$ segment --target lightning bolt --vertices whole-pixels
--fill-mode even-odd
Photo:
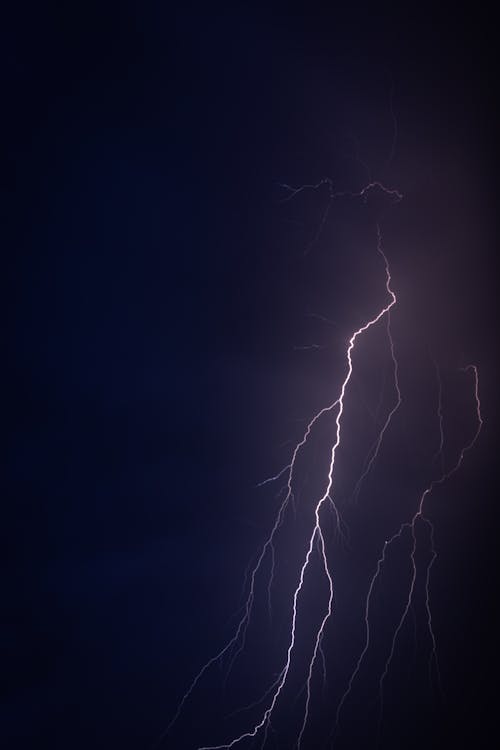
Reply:
[[[301,749],[309,718],[312,694],[312,680],[317,662],[321,661],[324,685],[326,681],[326,664],[322,646],[327,624],[333,614],[334,596],[334,577],[329,565],[324,526],[324,512],[327,507],[333,512],[339,534],[343,538],[345,528],[333,497],[336,459],[341,442],[346,396],[353,373],[353,356],[359,339],[384,318],[390,347],[396,398],[369,453],[362,473],[356,484],[354,493],[357,497],[379,454],[385,434],[402,402],[398,365],[391,328],[391,312],[397,303],[397,298],[391,286],[391,274],[388,260],[383,249],[380,229],[377,224],[377,251],[383,261],[387,302],[366,322],[353,332],[348,340],[345,355],[346,368],[338,397],[316,413],[308,423],[302,437],[295,445],[289,463],[278,472],[259,483],[261,487],[285,478],[283,494],[272,528],[247,576],[248,594],[233,636],[197,673],[182,698],[171,721],[161,736],[158,745],[166,739],[197,685],[211,667],[225,659],[229,660],[228,673],[244,648],[256,593],[256,578],[266,559],[270,559],[270,576],[268,584],[268,606],[271,611],[271,594],[275,565],[275,539],[283,523],[289,505],[294,503],[295,474],[298,457],[308,442],[315,427],[325,416],[335,414],[334,438],[329,452],[330,457],[323,490],[314,507],[313,524],[309,531],[308,541],[292,599],[292,613],[285,659],[275,679],[260,699],[240,710],[246,710],[267,703],[259,721],[242,733],[220,744],[201,745],[197,750],[227,750],[262,733],[264,746],[272,726],[271,720],[288,678],[297,644],[296,633],[301,596],[314,551],[318,552],[323,576],[328,586],[328,596],[321,620],[314,633],[311,658],[308,662],[303,716],[295,747]],[[435,660],[437,666],[436,641],[433,629],[430,602],[430,574],[437,555],[434,543],[434,526],[424,514],[425,501],[430,494],[460,468],[465,454],[475,443],[481,429],[482,421],[478,389],[478,371],[474,364],[464,369],[474,373],[478,426],[472,441],[463,448],[455,466],[430,484],[421,495],[417,510],[412,518],[401,526],[392,537],[385,542],[369,585],[365,606],[365,644],[337,708],[335,732],[338,728],[341,713],[370,645],[370,604],[375,585],[382,572],[388,548],[408,530],[412,533],[413,545],[410,554],[412,573],[406,605],[394,633],[389,654],[379,683],[380,713],[382,718],[384,683],[393,658],[398,637],[412,603],[417,571],[415,556],[417,542],[415,529],[418,521],[426,525],[430,533],[431,555],[426,571],[425,587],[427,623],[432,642],[431,660]],[[294,187],[286,184],[280,185],[287,193],[283,200],[288,201],[307,189],[316,190],[327,186],[330,201],[345,198],[366,200],[372,191],[378,191],[397,202],[404,197],[398,190],[386,187],[378,181],[371,182],[357,192],[335,190],[331,178],[323,178],[319,183]],[[443,417],[440,385],[439,400],[440,436],[443,437]],[[318,238],[326,221],[325,213],[314,241]],[[443,442],[441,438],[439,450],[442,456]]]

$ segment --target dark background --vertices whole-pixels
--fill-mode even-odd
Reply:
[[[398,497],[411,506],[431,474],[429,459],[435,450],[435,384],[430,353],[442,365],[450,436],[449,462],[474,427],[470,383],[455,370],[471,360],[479,365],[485,428],[461,475],[438,494],[433,514],[440,557],[434,569],[433,596],[445,701],[429,688],[416,664],[427,664],[425,621],[418,622],[417,648],[406,631],[387,690],[382,748],[482,747],[497,742],[496,713],[498,556],[497,455],[497,107],[494,24],[479,11],[444,13],[419,5],[385,10],[377,5],[284,7],[219,6],[88,3],[20,5],[3,20],[2,117],[7,197],[3,204],[5,299],[8,303],[4,418],[9,429],[2,525],[2,734],[5,748],[149,748],[167,724],[192,676],[230,634],[245,567],[268,531],[276,506],[272,490],[256,492],[255,484],[287,462],[291,440],[300,439],[304,419],[331,399],[344,367],[345,337],[383,301],[383,275],[374,250],[374,221],[380,221],[400,303],[394,322],[408,407],[394,427],[404,460],[388,452],[371,490],[385,502],[380,512],[364,493],[353,524],[359,552],[346,556],[338,591],[357,613],[384,534],[400,522]],[[222,724],[236,697],[248,702],[249,665],[242,664],[225,696],[215,669],[167,745],[177,749],[231,737],[231,727],[247,728],[248,717]],[[398,205],[376,194],[365,204],[337,201],[317,245],[304,255],[324,210],[327,193],[322,189],[283,204],[279,183],[315,183],[328,174],[340,189],[357,190],[369,180],[365,164],[373,177],[400,189],[406,198]],[[335,658],[334,626],[325,645],[334,684],[305,740],[305,748],[321,748],[332,726],[332,707],[361,641],[359,627],[339,618],[339,637],[354,628],[344,665]],[[375,663],[348,708],[339,748],[374,747]],[[360,366],[355,402],[377,402],[381,376],[383,337],[374,337]],[[263,674],[279,648],[259,645],[266,619],[259,614],[249,646],[258,694],[269,681]],[[358,447],[354,430],[341,482],[355,478]],[[332,344],[329,349],[306,353],[293,348],[307,343]],[[336,321],[331,328],[307,315],[313,311]],[[291,726],[300,714],[301,702],[281,724]],[[269,747],[291,747],[286,739],[270,738]]]

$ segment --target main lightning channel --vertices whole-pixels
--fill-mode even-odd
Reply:
[[[323,567],[329,584],[329,596],[327,609],[316,635],[314,651],[309,667],[307,682],[307,696],[303,722],[296,745],[299,750],[308,719],[311,689],[311,679],[326,624],[332,613],[334,590],[332,577],[329,568],[321,525],[320,512],[324,504],[330,497],[333,484],[333,478],[336,453],[341,441],[341,426],[346,390],[352,375],[353,369],[352,355],[357,339],[387,315],[398,300],[391,287],[391,275],[388,261],[381,247],[380,232],[377,226],[378,237],[377,250],[383,259],[386,273],[386,288],[391,300],[371,319],[352,334],[346,351],[347,365],[347,373],[341,387],[339,398],[316,414],[308,425],[304,437],[297,445],[293,453],[288,478],[288,492],[279,513],[273,531],[265,544],[257,565],[260,566],[265,553],[271,544],[278,526],[281,514],[292,494],[292,478],[296,457],[301,447],[305,444],[313,426],[320,416],[338,405],[336,420],[336,438],[332,447],[325,491],[317,503],[315,509],[315,523],[309,541],[307,552],[300,572],[299,581],[293,597],[293,611],[290,640],[285,665],[270,704],[260,721],[250,730],[241,734],[230,741],[222,744],[201,746],[197,750],[228,750],[244,740],[255,737],[260,730],[267,727],[273,711],[287,679],[295,643],[298,598],[303,587],[305,574],[310,562],[316,539],[319,539]],[[253,601],[253,585],[256,569],[252,575],[251,602]],[[360,191],[359,195],[364,195],[367,189],[380,184],[376,183]],[[241,628],[247,629],[248,617],[244,627],[240,621]],[[193,684],[186,696],[192,691]],[[209,664],[218,659],[218,655]],[[234,639],[225,649],[229,648]]]
[[[316,413],[308,424],[303,436],[294,448],[290,462],[276,474],[259,483],[259,487],[275,481],[286,475],[285,497],[280,505],[271,532],[263,544],[253,568],[245,574],[249,584],[248,596],[243,607],[243,614],[231,639],[210,659],[200,669],[182,697],[170,722],[159,738],[155,747],[159,747],[168,736],[181,714],[186,703],[202,678],[212,666],[229,657],[229,672],[244,645],[255,596],[255,580],[268,553],[271,557],[271,572],[268,588],[269,600],[274,571],[274,539],[281,526],[290,501],[294,503],[293,481],[297,456],[307,442],[313,428],[320,419],[338,407],[336,422],[336,441],[332,448],[330,465],[325,493],[318,502],[315,511],[316,522],[311,535],[308,550],[300,573],[299,582],[293,598],[293,614],[291,636],[285,665],[279,676],[266,691],[263,697],[251,705],[258,705],[276,687],[271,703],[262,720],[252,731],[244,734],[227,744],[210,747],[219,749],[228,748],[247,737],[254,737],[259,730],[266,725],[266,737],[270,717],[287,678],[292,653],[295,643],[295,626],[297,614],[297,602],[316,539],[322,558],[323,566],[328,579],[330,592],[327,611],[318,631],[306,688],[308,696],[304,721],[299,739],[299,744],[307,721],[312,673],[318,653],[324,661],[322,642],[325,626],[331,614],[333,601],[333,582],[329,571],[319,513],[325,501],[329,500],[337,518],[337,525],[340,529],[338,510],[330,493],[333,481],[333,470],[337,448],[340,443],[340,428],[344,405],[345,392],[353,371],[351,355],[358,337],[378,322],[384,315],[388,315],[388,331],[390,336],[390,310],[396,303],[396,297],[390,286],[391,278],[387,259],[382,249],[380,230],[377,225],[377,250],[384,260],[386,275],[386,288],[391,300],[376,316],[351,335],[346,353],[348,365],[347,374],[342,386],[339,398]],[[370,182],[357,192],[334,190],[332,179],[326,178],[317,183],[294,188],[287,185],[280,186],[291,193],[283,200],[288,200],[304,190],[309,189],[316,190],[328,184],[330,200],[343,197],[367,199],[371,191],[379,191],[399,202],[403,196],[398,190],[388,188],[378,181]],[[395,353],[390,339],[393,358]],[[396,379],[396,384],[399,394],[399,387]]]

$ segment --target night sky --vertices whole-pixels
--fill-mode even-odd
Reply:
[[[4,416],[8,429],[2,526],[3,583],[0,634],[2,685],[0,735],[6,748],[151,750],[196,672],[233,635],[246,567],[266,538],[278,507],[277,487],[255,485],[284,466],[312,414],[335,399],[345,371],[346,340],[386,301],[383,263],[375,250],[378,221],[399,302],[392,321],[404,402],[391,427],[378,464],[355,504],[351,495],[378,421],[392,404],[390,357],[383,325],[358,346],[336,494],[352,536],[349,549],[330,531],[337,609],[325,636],[327,688],[316,675],[312,716],[301,750],[329,748],[336,706],[363,643],[363,599],[384,540],[414,511],[419,495],[439,470],[436,362],[442,375],[447,465],[475,432],[472,380],[458,370],[470,362],[478,365],[484,429],[459,473],[429,503],[439,553],[430,584],[443,694],[428,682],[429,645],[422,590],[403,629],[387,684],[380,747],[388,750],[493,747],[498,740],[497,713],[499,557],[498,426],[498,107],[495,27],[479,8],[450,14],[418,4],[396,8],[334,3],[277,6],[145,3],[87,3],[27,4],[11,9],[2,25],[3,170],[7,189],[2,212],[6,314]],[[279,671],[288,637],[291,598],[334,424],[325,421],[301,465],[297,511],[280,539],[272,624],[266,611],[266,575],[262,576],[246,650],[224,684],[224,671],[215,666],[203,679],[162,748],[187,750],[228,740],[257,723],[261,710],[229,716],[262,694]],[[377,748],[377,683],[408,581],[408,539],[395,549],[375,601],[373,650],[345,708],[335,750]],[[316,560],[303,606],[304,645],[265,750],[293,750],[304,707],[301,674],[311,642],[306,636],[326,598]],[[376,191],[366,200],[336,199],[317,238],[328,199],[326,186],[288,200],[280,184],[315,184],[328,176],[339,190],[358,191],[373,178],[403,193],[399,203]],[[422,531],[421,564],[428,553]]]

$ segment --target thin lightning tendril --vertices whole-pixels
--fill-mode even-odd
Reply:
[[[431,612],[429,602],[429,581],[430,569],[435,559],[434,536],[434,527],[432,523],[424,514],[424,507],[426,499],[435,489],[453,476],[461,467],[465,454],[473,447],[477,440],[483,424],[479,394],[478,371],[476,365],[469,365],[461,370],[465,372],[473,371],[474,379],[474,391],[476,406],[477,428],[470,442],[463,447],[455,464],[452,468],[430,483],[421,496],[418,508],[408,525],[411,529],[413,541],[411,556],[412,573],[407,601],[399,622],[393,636],[390,652],[380,679],[380,717],[379,728],[381,727],[383,707],[383,687],[394,655],[397,639],[405,621],[412,602],[417,574],[417,568],[415,558],[417,545],[416,532],[416,524],[419,519],[429,526],[431,534],[432,554],[426,577],[426,596],[428,624],[435,654],[436,641],[432,625]]]
[[[431,557],[426,569],[425,582],[425,598],[428,630],[431,638],[432,646],[429,665],[434,657],[438,674],[438,682],[440,678],[437,663],[436,640],[433,628],[430,604],[430,573],[437,556],[434,540],[434,525],[424,514],[424,507],[427,497],[439,486],[448,480],[460,469],[465,455],[476,443],[483,425],[479,395],[479,379],[477,366],[469,365],[461,370],[474,373],[474,396],[476,405],[477,427],[472,439],[461,449],[458,459],[451,469],[443,473],[429,484],[420,497],[417,509],[410,521],[404,522],[392,537],[385,541],[381,556],[377,562],[376,569],[369,586],[365,604],[365,643],[337,709],[335,731],[339,728],[340,713],[352,689],[354,681],[357,676],[370,645],[370,627],[369,612],[374,587],[382,571],[383,566],[386,561],[386,552],[395,541],[401,538],[405,530],[410,530],[412,537],[412,546],[410,556],[412,571],[407,599],[401,616],[393,635],[391,646],[379,683],[379,700],[380,704],[379,725],[379,740],[381,729],[383,710],[383,688],[394,656],[397,640],[412,604],[417,574],[415,556],[417,548],[416,524],[419,519],[430,529]],[[440,432],[442,436],[442,416],[440,399],[438,412]]]
[[[378,457],[379,453],[385,434],[389,427],[392,419],[402,404],[402,397],[399,380],[399,365],[395,354],[395,350],[391,327],[391,314],[388,310],[387,317],[387,332],[393,366],[393,372],[396,395],[396,403],[389,412],[376,440],[370,449],[369,456],[364,470],[356,483],[353,495],[355,502],[358,498],[363,484],[366,478],[372,469],[375,462]],[[378,243],[380,249],[381,243],[380,229],[377,227]]]

